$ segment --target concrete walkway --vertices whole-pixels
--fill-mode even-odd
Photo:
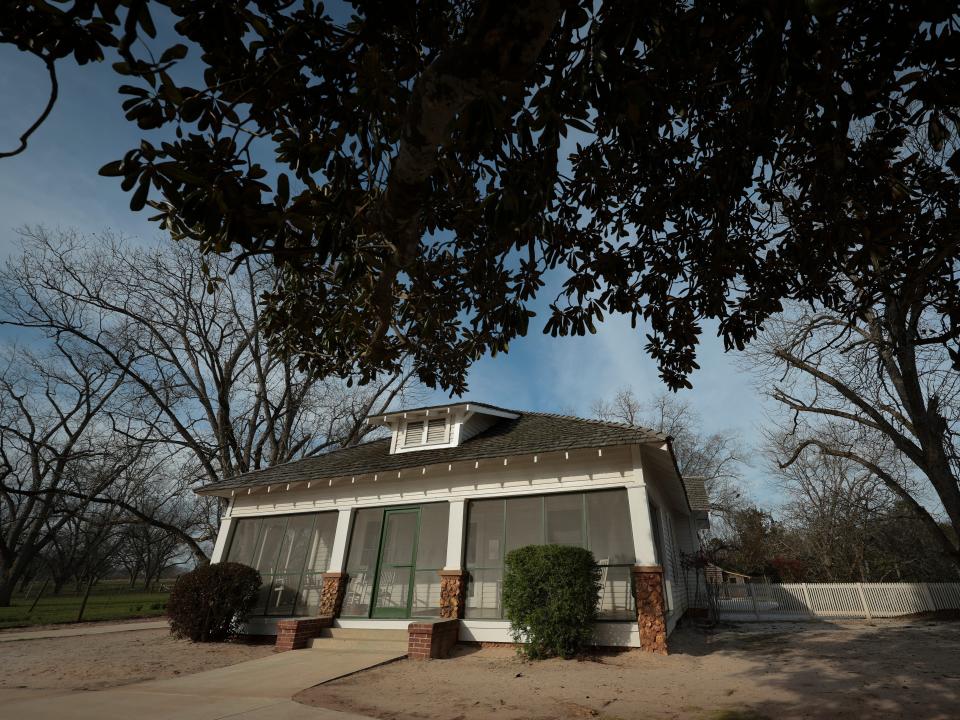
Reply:
[[[230,717],[251,720],[361,720],[362,716],[301,705],[290,700],[295,693],[318,684],[377,665],[404,657],[404,653],[372,647],[354,648],[339,645],[336,650],[316,648],[287,652],[183,677],[148,682],[90,692],[0,690],[0,718],[29,718],[33,720],[160,720],[217,720]]]
[[[16,632],[0,632],[0,642],[80,636],[97,635],[117,632],[166,629],[170,626],[166,620],[152,621],[95,625],[87,627],[76,626],[68,628],[52,628],[44,630]]]

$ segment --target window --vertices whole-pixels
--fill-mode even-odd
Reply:
[[[347,562],[348,581],[341,613],[345,616],[361,616],[366,617],[369,613],[377,564],[383,515],[383,509],[362,509],[356,510]]]
[[[445,444],[449,442],[449,422],[445,419],[439,418],[426,421],[411,421],[404,426],[402,449],[408,449],[426,446]]]
[[[251,615],[299,616],[316,614],[319,610],[322,575],[327,569],[337,521],[337,513],[302,514],[238,519],[226,557],[226,561],[239,562],[254,567],[260,572],[263,581],[258,603]]]
[[[389,598],[396,607],[409,609],[410,617],[438,617],[440,613],[440,571],[445,564],[448,532],[449,502],[440,502],[421,505],[403,506],[404,514],[399,522],[413,522],[417,527],[414,566],[391,574],[391,588],[397,589],[398,597],[390,599],[385,589],[382,569],[378,597],[374,603],[374,589],[377,585],[378,564],[399,560],[399,555],[410,559],[410,545],[402,548],[392,542],[390,526],[384,531],[384,515],[390,509],[396,519],[399,508],[368,508],[356,510],[347,559],[347,570],[348,579],[341,614],[346,617],[376,617],[376,605],[382,609]],[[407,591],[412,585],[413,593],[408,596]],[[384,558],[380,559],[381,545]]]
[[[609,620],[636,619],[631,586],[631,568],[634,562],[632,531],[625,489],[473,501],[469,504],[465,566],[469,573],[465,611],[466,618],[502,618],[502,608],[500,603],[504,556],[508,551],[527,545],[547,543],[573,545],[590,549],[601,568],[600,618]]]
[[[445,565],[448,533],[449,503],[444,502],[420,506],[420,522],[414,578],[414,592],[410,614],[415,617],[440,617],[440,571]]]
[[[648,505],[650,514],[652,536],[653,534],[655,562],[665,570],[662,575],[663,591],[667,610],[671,612],[673,608],[672,595],[672,585],[668,563],[664,562],[668,556],[665,551],[663,527],[661,523],[661,513],[659,507],[651,501]]]
[[[423,438],[424,422],[420,421],[407,423],[404,438],[404,448],[416,447],[423,444]]]
[[[446,420],[440,419],[428,421],[425,442],[428,445],[447,443],[447,424]]]
[[[467,531],[466,567],[470,575],[466,595],[465,616],[469,618],[501,618],[502,614],[500,603],[504,549],[503,541],[505,512],[505,504],[503,500],[472,501],[469,506],[469,517]]]

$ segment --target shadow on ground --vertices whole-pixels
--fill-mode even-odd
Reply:
[[[721,625],[712,629],[702,626],[686,627],[674,637],[671,661],[687,657],[717,660],[724,657],[745,664],[732,675],[753,686],[742,694],[744,712],[751,713],[741,717],[791,718],[796,717],[836,718],[865,717],[955,718],[960,716],[960,622],[917,620],[911,622],[799,623]],[[716,717],[731,720],[742,716],[722,713]]]

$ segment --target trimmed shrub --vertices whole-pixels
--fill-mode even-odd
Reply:
[[[167,608],[172,633],[181,638],[188,638],[196,642],[221,642],[235,634],[256,602],[261,585],[261,576],[255,569],[239,563],[225,562],[200,567],[179,577],[169,597]]]
[[[528,659],[537,659],[555,656],[570,657],[582,651],[590,642],[597,616],[601,571],[590,551],[578,547],[557,545],[532,545],[513,550],[506,555],[502,598],[505,615],[510,620],[512,636]]]

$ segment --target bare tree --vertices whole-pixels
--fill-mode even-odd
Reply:
[[[410,391],[411,373],[399,374],[359,387],[299,370],[296,363],[267,343],[259,299],[274,286],[273,269],[250,260],[231,273],[226,263],[208,268],[195,248],[171,244],[142,249],[110,234],[88,239],[69,232],[52,235],[43,229],[23,230],[23,252],[9,261],[0,275],[0,323],[38,331],[50,338],[66,337],[95,354],[121,377],[130,400],[116,411],[139,432],[147,429],[152,441],[177,451],[180,481],[171,498],[193,486],[360,442],[371,430],[364,421]],[[206,502],[211,513],[206,528],[185,539],[199,561],[206,559],[202,544],[214,538],[220,505]],[[124,509],[148,523],[152,516],[124,501]],[[209,281],[210,275],[224,278],[219,282]]]
[[[8,351],[0,378],[0,606],[8,606],[16,583],[72,517],[87,510],[92,498],[110,487],[137,458],[140,450],[135,444],[111,442],[105,435],[105,411],[122,384],[122,375],[111,366],[102,364],[98,356],[58,340],[47,355],[40,356],[19,350]]]
[[[803,560],[810,578],[831,582],[870,581],[869,558],[872,535],[871,525],[894,510],[895,498],[880,479],[866,468],[846,458],[811,452],[801,453],[791,465],[780,467],[779,460],[793,451],[793,438],[788,434],[769,433],[767,450],[775,477],[779,478],[781,488],[789,499],[782,510],[782,516],[794,539],[793,554]],[[842,443],[845,429],[842,425],[830,424],[823,427],[823,438],[833,438],[834,445]],[[875,457],[874,461],[900,476],[907,483],[901,468],[895,469],[891,458]]]
[[[688,402],[668,393],[658,394],[646,401],[641,400],[631,388],[622,388],[609,400],[598,399],[590,406],[593,417],[603,420],[647,427],[672,437],[678,468],[682,476],[702,478],[705,483],[713,512],[722,515],[727,514],[740,503],[742,492],[739,486],[739,472],[744,462],[740,440],[733,432],[725,430],[706,433],[701,430],[701,418]]]
[[[860,310],[858,323],[824,309],[794,308],[768,325],[767,332],[746,356],[750,368],[760,372],[761,383],[785,411],[779,465],[786,469],[812,453],[815,457],[843,459],[855,463],[883,483],[893,496],[917,517],[954,563],[960,564],[956,532],[960,527],[960,462],[957,433],[960,416],[960,375],[952,364],[945,341],[950,337],[949,320],[938,316],[920,286],[912,296],[883,297]],[[955,532],[947,532],[934,515],[939,503]]]

